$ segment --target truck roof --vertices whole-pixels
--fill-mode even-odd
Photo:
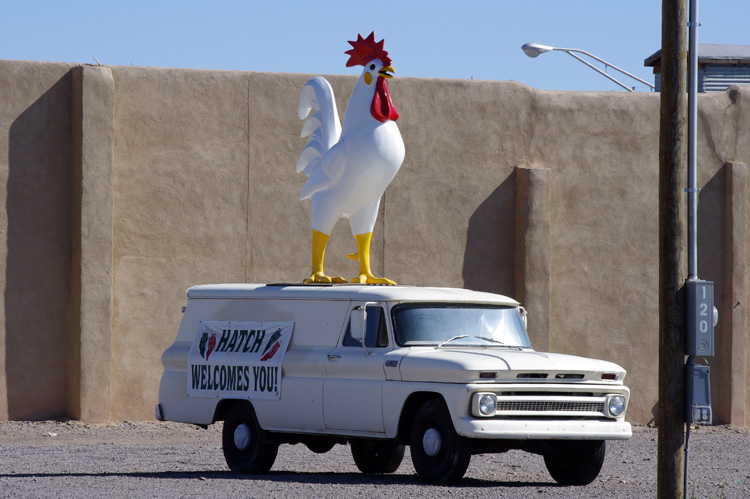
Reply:
[[[457,288],[404,286],[385,286],[354,284],[315,284],[307,285],[283,284],[216,284],[195,286],[188,289],[187,296],[191,299],[266,299],[289,300],[346,300],[369,301],[430,302],[466,302],[496,304],[511,306],[517,306],[518,302],[506,296]]]

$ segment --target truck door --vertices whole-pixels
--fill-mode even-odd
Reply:
[[[364,346],[351,336],[351,323],[338,344],[328,355],[326,361],[326,379],[324,383],[323,410],[326,429],[383,433],[382,392],[385,379],[384,363],[386,354],[393,349],[392,343],[389,339],[387,315],[384,306],[369,304],[366,309],[367,314]],[[352,308],[363,305],[353,303]]]

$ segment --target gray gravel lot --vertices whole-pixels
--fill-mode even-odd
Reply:
[[[549,477],[541,457],[517,451],[504,454],[474,456],[465,477],[456,487],[425,486],[416,476],[408,451],[400,468],[392,475],[363,475],[356,469],[347,446],[337,445],[327,454],[314,454],[302,445],[283,445],[270,474],[257,476],[241,476],[231,473],[225,465],[221,448],[221,423],[205,429],[174,423],[129,423],[96,426],[72,422],[0,422],[0,497],[206,497],[324,497],[329,498],[360,497],[477,497],[632,498],[655,497],[657,469],[657,429],[637,426],[631,441],[609,443],[603,471],[593,483],[584,487],[560,487]],[[688,497],[750,498],[750,430],[718,426],[697,428],[691,432]]]

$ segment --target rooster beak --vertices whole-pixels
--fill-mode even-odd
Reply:
[[[393,67],[392,66],[388,66],[383,68],[377,73],[381,76],[385,78],[393,78],[393,75],[389,74],[391,73],[395,73],[395,71]]]

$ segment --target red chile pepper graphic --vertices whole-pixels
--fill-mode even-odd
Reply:
[[[265,354],[269,349],[274,342],[280,338],[281,334],[281,330],[280,328],[275,331],[274,332],[269,339],[262,353]]]
[[[265,361],[273,357],[280,347],[281,346],[279,342],[277,341],[273,346],[260,360],[261,361]]]
[[[208,340],[208,342],[206,354],[206,359],[207,361],[216,344],[216,334],[214,333],[213,332]]]

